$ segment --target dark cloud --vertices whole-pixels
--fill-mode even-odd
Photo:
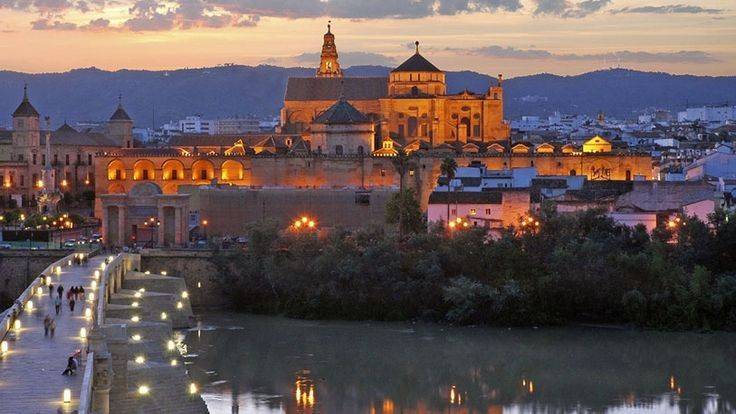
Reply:
[[[340,52],[339,57],[340,63],[342,67],[346,67],[364,65],[372,65],[393,66],[398,62],[393,58],[382,54],[366,52],[351,52]],[[295,56],[280,58],[270,58],[263,61],[263,63],[280,66],[292,66],[315,67],[319,64],[320,58],[320,53],[304,53]]]
[[[720,14],[724,12],[724,9],[705,8],[698,6],[678,4],[674,5],[655,6],[627,7],[610,11],[615,14],[624,13],[657,14]]]
[[[521,49],[494,45],[485,47],[470,49],[447,48],[447,50],[455,53],[506,59],[539,60],[578,61],[597,61],[604,60],[612,62],[645,63],[693,63],[700,64],[718,62],[718,58],[704,51],[651,52],[633,51],[624,51],[590,54],[560,54],[538,49]]]
[[[59,21],[58,20],[52,21],[48,19],[40,19],[32,22],[31,25],[33,30],[51,30],[64,31],[75,30],[79,27],[76,24],[67,22]]]
[[[534,0],[536,4],[534,11],[534,15],[551,15],[566,18],[582,18],[597,12],[612,3],[612,0],[586,0],[575,2],[568,0]]]
[[[331,0],[327,1],[315,0],[214,0],[213,3],[233,12],[243,14],[267,17],[307,18],[324,17],[369,19],[382,18],[401,18],[406,19],[427,17],[437,15],[453,15],[463,13],[494,12],[499,10],[514,11],[521,9],[522,5],[520,0]]]

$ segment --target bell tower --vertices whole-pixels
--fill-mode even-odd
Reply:
[[[327,26],[328,30],[326,34],[325,32],[321,55],[321,62],[316,74],[317,77],[342,77],[343,74],[338,61],[338,55],[335,43],[335,36],[331,32],[331,21],[329,21]]]

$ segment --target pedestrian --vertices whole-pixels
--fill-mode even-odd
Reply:
[[[75,303],[76,303],[75,296],[72,296],[69,301],[70,312],[72,312],[74,311]]]
[[[54,300],[54,308],[55,306],[56,315],[59,315],[61,310],[61,304],[62,304],[60,296],[57,296]]]
[[[51,283],[49,283],[48,287],[49,295],[52,299],[54,290],[54,285]]]
[[[57,289],[57,291],[59,299],[61,299],[64,291],[64,287],[61,285],[59,285]]]
[[[66,368],[61,374],[67,376],[74,375],[77,368],[77,364],[75,359],[71,355],[68,359],[67,367]]]
[[[50,327],[51,319],[50,315],[46,314],[46,315],[44,319],[44,336],[46,337],[48,336]]]
[[[53,339],[55,334],[56,324],[55,319],[53,318],[51,318],[49,326],[50,333],[50,337]]]
[[[72,286],[69,290],[69,297],[72,298],[76,298],[77,292],[77,288],[76,286]]]

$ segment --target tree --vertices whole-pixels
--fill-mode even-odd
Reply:
[[[457,169],[457,162],[452,157],[446,157],[442,162],[440,168],[441,174],[447,178],[447,189],[448,193],[450,192],[450,182],[455,178],[455,174]],[[448,194],[447,205],[447,220],[449,223],[450,217],[450,207],[449,194]]]
[[[422,212],[414,191],[410,189],[406,189],[397,193],[393,194],[387,203],[386,208],[386,222],[390,224],[399,224],[399,230],[402,237],[406,232],[413,233],[418,233],[422,231],[424,227],[424,223],[422,217]]]
[[[404,176],[410,168],[412,164],[412,157],[402,148],[398,148],[396,156],[392,160],[393,165],[400,177],[399,188],[399,193],[403,199],[404,189]],[[405,215],[403,211],[399,211],[398,217],[399,237],[403,238],[405,227],[403,220]],[[397,203],[400,209],[404,207],[404,203]]]

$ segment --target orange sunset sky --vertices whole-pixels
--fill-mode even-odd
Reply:
[[[225,63],[254,65],[264,63],[287,66],[316,66],[326,22],[331,18],[343,66],[366,64],[394,65],[409,56],[414,40],[420,40],[423,53],[445,70],[467,69],[490,74],[503,73],[509,77],[544,72],[572,74],[616,66],[645,70],[712,75],[736,75],[736,0],[295,0],[0,0],[0,70],[51,72],[94,66],[104,69],[163,69],[210,66]]]

